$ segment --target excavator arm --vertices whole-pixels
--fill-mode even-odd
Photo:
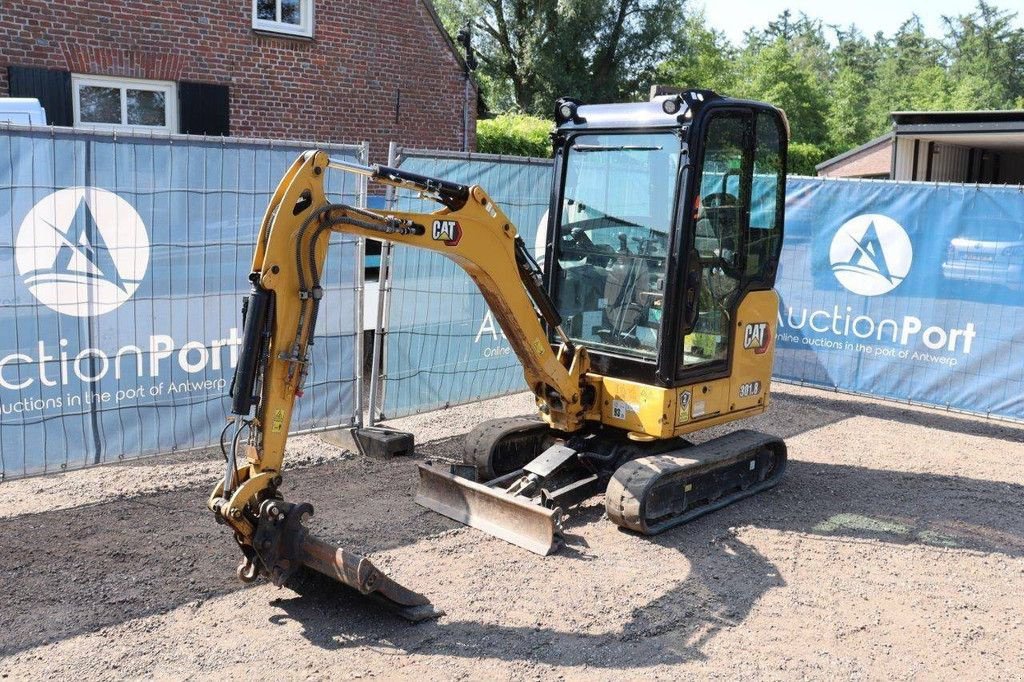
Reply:
[[[260,573],[281,585],[304,564],[394,605],[401,614],[414,620],[434,614],[426,599],[391,582],[364,558],[311,537],[300,521],[313,508],[284,502],[279,492],[284,452],[296,398],[301,398],[323,294],[321,282],[331,232],[339,232],[433,250],[446,256],[463,268],[478,286],[520,361],[543,418],[557,431],[574,432],[582,427],[584,413],[593,400],[592,390],[582,381],[590,366],[585,348],[573,345],[561,329],[559,316],[540,282],[539,270],[512,223],[479,186],[470,187],[390,168],[331,161],[323,151],[309,151],[295,160],[275,191],[260,228],[250,276],[251,292],[245,301],[243,342],[232,390],[232,414],[225,475],[210,496],[208,507],[233,530],[245,557],[238,570],[242,580],[254,580]],[[442,205],[435,213],[377,212],[329,202],[324,189],[325,174],[331,169],[364,175],[386,185],[415,190]],[[563,341],[556,352],[549,343],[545,322]]]

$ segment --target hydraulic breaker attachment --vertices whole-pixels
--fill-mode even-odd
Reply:
[[[302,517],[313,514],[313,507],[307,503],[293,504],[278,500],[266,500],[261,505],[251,548],[242,544],[245,557],[238,569],[239,577],[246,581],[253,581],[258,574],[263,574],[278,586],[285,584],[301,567],[305,566],[340,582],[379,602],[403,618],[415,622],[441,616],[425,596],[401,586],[382,573],[365,557],[330,544],[312,535],[302,523]]]

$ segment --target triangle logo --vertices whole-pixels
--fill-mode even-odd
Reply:
[[[80,317],[91,317],[114,310],[129,300],[141,284],[149,267],[150,243],[144,222],[134,207],[116,193],[93,187],[72,187],[52,193],[35,204],[22,221],[15,243],[15,262],[23,282],[35,298],[48,307],[60,313]]]

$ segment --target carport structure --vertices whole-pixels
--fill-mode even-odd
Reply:
[[[819,176],[841,177],[886,178],[894,180],[992,184],[1024,184],[1024,110],[997,111],[921,112],[892,112],[893,131],[820,164],[816,168]]]
[[[1024,184],[1024,111],[934,112],[896,112],[892,114],[895,140],[891,179],[996,184]]]

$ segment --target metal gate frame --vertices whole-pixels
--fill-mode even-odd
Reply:
[[[383,240],[379,278],[379,293],[372,350],[367,415],[367,425],[372,426],[387,418],[383,411],[383,407],[387,388],[386,374],[387,364],[387,351],[386,338],[389,333],[393,278],[394,243]],[[392,141],[388,148],[387,166],[399,168],[405,160],[412,158],[423,158],[441,160],[460,160],[480,162],[551,165],[552,159],[546,158],[445,150],[435,150],[419,148],[405,148]],[[386,206],[392,210],[397,200],[397,194],[394,187],[388,187],[386,193]]]

